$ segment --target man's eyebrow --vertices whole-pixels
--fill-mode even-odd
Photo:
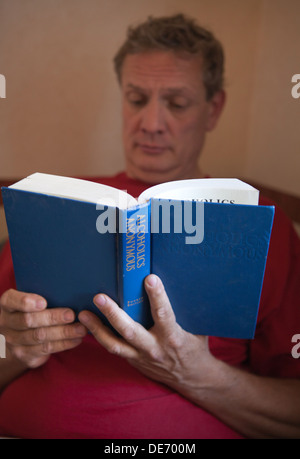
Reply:
[[[171,95],[186,94],[186,96],[189,92],[188,88],[184,87],[186,86],[181,86],[179,87],[174,87],[166,88],[162,89],[162,92],[167,95]],[[149,89],[141,87],[132,83],[128,83],[126,86],[126,89],[132,89],[141,92],[149,92]]]
[[[126,89],[131,89],[139,91],[145,91],[145,89],[139,86],[135,85],[131,83],[129,83],[126,85]]]
[[[183,86],[182,87],[166,88],[165,93],[171,95],[188,95],[190,91],[189,90],[189,89]]]

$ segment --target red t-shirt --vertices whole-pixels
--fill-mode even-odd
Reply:
[[[124,360],[108,353],[89,334],[80,346],[72,350],[52,355],[46,364],[39,368],[28,371],[9,385],[0,397],[0,435],[28,438],[56,438],[155,439],[237,438],[242,437],[216,418],[165,386],[147,379]],[[266,376],[300,378],[300,361],[292,358],[292,336],[300,332],[300,242],[289,221],[280,209],[276,208],[275,217],[262,294],[255,339],[243,340],[209,338],[210,348],[215,356],[232,365],[247,366],[248,370]],[[114,177],[92,180],[125,190],[136,198],[146,188],[146,184],[128,178],[122,173]],[[0,295],[15,284],[10,249],[7,243],[0,259]],[[261,204],[268,203],[261,198]]]

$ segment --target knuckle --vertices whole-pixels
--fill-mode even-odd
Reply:
[[[16,346],[11,349],[11,351],[12,355],[21,361],[26,361],[26,355],[25,348],[21,346]]]
[[[26,312],[24,313],[23,314],[23,323],[25,328],[32,328],[33,324],[33,318],[31,313]]]
[[[51,353],[52,351],[52,347],[53,349],[52,343],[49,341],[44,341],[42,344],[42,346],[41,351],[43,355],[47,355]]]
[[[81,326],[78,324],[74,324],[76,325],[68,325],[62,326],[61,332],[62,338],[63,339],[69,340],[79,338],[79,331],[81,330]]]
[[[115,343],[113,343],[113,344],[109,346],[108,350],[111,354],[116,355],[117,355],[117,356],[121,354],[121,349],[119,344]]]
[[[46,315],[46,320],[49,325],[53,325],[57,324],[58,320],[57,322],[56,314],[55,310],[50,308],[45,311]]]
[[[27,295],[22,295],[22,297],[20,299],[20,304],[24,310],[25,308],[26,310],[26,306],[27,307],[29,303],[29,299]]]
[[[29,312],[32,311],[35,303],[31,294],[25,293],[24,294],[23,293],[18,301],[20,309],[25,312]]]
[[[34,369],[40,365],[39,362],[39,358],[36,357],[36,358],[27,359],[27,362],[26,363],[29,368],[30,369]]]
[[[39,357],[35,356],[29,352],[28,351],[26,347],[27,346],[14,346],[10,351],[12,355],[24,364],[30,369],[36,367],[39,359]]]
[[[183,346],[183,342],[182,337],[180,333],[178,333],[178,330],[176,330],[169,334],[169,335],[167,338],[168,347],[174,350],[180,350]]]
[[[0,300],[0,305],[1,307],[5,308],[7,307],[9,303],[9,299],[13,291],[13,289],[8,289],[1,295]]]
[[[135,324],[128,324],[124,329],[122,332],[122,335],[126,341],[130,342],[134,340],[136,336],[136,329],[134,325]]]
[[[46,337],[46,332],[45,328],[37,328],[35,329],[34,329],[32,334],[33,336],[33,340],[34,342],[39,344],[45,341]]]
[[[163,319],[164,319],[169,316],[167,309],[165,307],[161,306],[159,307],[158,307],[156,311],[158,318]]]
[[[7,301],[8,291],[6,291],[1,295],[0,300],[0,305],[1,307],[5,307],[7,303]]]
[[[163,356],[161,352],[158,348],[151,348],[153,349],[149,350],[149,358],[154,362],[159,363],[163,362]]]
[[[62,339],[67,339],[67,340],[72,338],[73,336],[73,331],[72,327],[68,326],[63,326],[61,333],[62,337]]]
[[[162,301],[161,302],[160,301],[155,309],[155,312],[157,319],[163,322],[171,322],[175,321],[175,318],[174,313],[168,301]]]

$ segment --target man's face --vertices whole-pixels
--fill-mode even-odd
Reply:
[[[206,132],[214,128],[224,102],[224,93],[219,93],[209,101],[206,100],[206,93],[202,78],[202,60],[200,56],[191,57],[179,56],[172,52],[155,51],[126,56],[123,65],[121,82],[123,105],[123,139],[126,162],[126,169],[129,176],[152,184],[172,180],[201,177],[201,173],[198,166],[198,158],[203,146]]]

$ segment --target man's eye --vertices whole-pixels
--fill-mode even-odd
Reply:
[[[128,95],[128,97],[127,98],[129,103],[135,106],[143,106],[146,102],[146,98],[142,96],[133,94],[135,95]]]
[[[174,99],[176,100],[170,100],[169,102],[169,106],[171,109],[178,110],[183,110],[188,107],[188,102],[185,100],[178,100]]]
[[[170,102],[169,104],[170,108],[175,109],[181,109],[185,108],[184,105],[178,104],[179,103]]]

